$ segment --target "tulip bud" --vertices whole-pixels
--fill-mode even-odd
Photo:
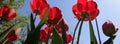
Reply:
[[[103,32],[106,36],[110,37],[115,35],[115,34],[118,30],[118,28],[109,20],[105,22],[102,26]]]

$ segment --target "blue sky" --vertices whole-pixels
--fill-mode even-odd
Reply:
[[[120,20],[120,16],[119,18],[120,14],[120,11],[119,13],[120,7],[120,0],[94,0],[97,2],[98,6],[98,7],[100,11],[99,15],[97,16],[99,28],[100,33],[101,37],[102,43],[108,39],[108,37],[106,37],[103,33],[102,28],[102,24],[107,20],[111,20],[119,29],[120,27],[120,22],[119,24]],[[77,4],[77,0],[59,0],[61,1],[57,0],[48,0],[48,2],[50,5],[52,7],[56,6],[60,8],[62,12],[63,16],[63,17],[67,22],[69,26],[69,31],[66,33],[73,34],[73,31],[77,22],[78,22],[78,20],[74,18],[74,15],[72,11],[72,7],[76,2]],[[80,44],[90,44],[89,31],[88,22],[84,22],[81,33]],[[31,0],[27,0],[24,7],[19,10],[18,13],[26,16],[27,14],[27,16],[30,15],[31,11],[29,4],[30,4]],[[120,44],[120,37],[119,39],[120,35],[120,30],[118,30],[118,32],[116,34],[117,36],[114,41],[114,44]],[[97,38],[98,38],[96,26],[94,19],[92,22],[94,27],[94,31]],[[36,23],[36,25],[39,21],[38,22],[39,18],[38,17]],[[76,40],[75,41],[76,43]]]

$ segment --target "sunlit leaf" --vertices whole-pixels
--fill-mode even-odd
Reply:
[[[40,29],[39,26],[40,28],[42,24],[43,25],[47,18],[48,17],[49,9],[47,9],[43,17],[42,18],[42,19],[39,23],[36,29]]]
[[[91,44],[97,44],[97,42],[94,32],[92,23],[89,17],[89,22],[90,34],[90,40]]]
[[[66,31],[64,21],[62,18],[62,25],[61,23],[62,27],[62,34],[63,44],[67,44],[66,33],[65,29]]]

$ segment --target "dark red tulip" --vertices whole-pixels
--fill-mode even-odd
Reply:
[[[5,5],[1,7],[0,10],[0,16],[3,20],[8,21],[9,21],[16,17],[16,13],[14,9],[11,8],[7,5]]]
[[[16,40],[17,40],[18,36],[18,35],[15,34],[15,30],[12,29],[7,35],[6,38],[8,39],[7,42],[12,42]]]
[[[72,36],[70,34],[66,34],[67,43],[70,43],[72,40]]]
[[[40,37],[41,41],[45,42],[47,40],[48,32],[45,30],[40,30]]]
[[[49,7],[49,5],[46,0],[32,0],[31,4],[30,2],[30,6],[31,8],[33,13],[40,14],[44,14],[45,12]]]
[[[62,17],[62,15],[61,10],[57,7],[52,7],[54,8],[50,8],[49,15],[48,15],[46,24],[52,25],[50,24],[54,25],[57,24]],[[43,15],[40,15],[40,19],[42,19]]]
[[[80,20],[84,17],[83,16],[85,17],[84,21],[88,21],[88,18],[85,16],[89,16],[91,19],[91,20],[95,19],[98,15],[99,14],[99,10],[98,10],[96,2],[95,2],[92,0],[87,1],[89,0],[78,0],[77,4],[73,5],[72,10],[75,16],[78,20]]]
[[[102,26],[103,32],[105,35],[110,37],[115,35],[115,34],[118,30],[118,28],[109,20],[105,22]]]

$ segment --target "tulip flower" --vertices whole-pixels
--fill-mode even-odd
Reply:
[[[103,32],[106,36],[110,37],[115,35],[115,34],[118,30],[118,28],[109,20],[105,22],[102,26]]]
[[[7,38],[7,42],[12,42],[16,40],[17,40],[18,37],[19,36],[15,34],[15,30],[12,29],[7,35],[6,38]]]
[[[61,33],[62,33],[62,19],[55,25],[56,27],[58,32]],[[48,26],[45,27],[45,29],[48,33],[48,29],[50,29],[50,33],[54,32],[53,31],[54,26],[52,24],[50,27]],[[68,31],[69,28],[65,20],[64,21],[65,31]]]
[[[46,42],[48,34],[49,33],[45,30],[40,30],[40,40],[44,42]]]
[[[54,25],[58,23],[62,17],[62,15],[61,10],[57,7],[52,7],[54,8],[50,8],[49,15],[48,15],[46,24],[49,25]],[[45,15],[40,15],[40,19],[43,19],[41,18]]]
[[[30,6],[31,8],[33,13],[40,14],[38,15],[44,14],[47,9],[48,7],[49,9],[49,5],[46,0],[32,0],[31,4],[30,2]]]
[[[70,43],[72,40],[72,36],[70,34],[66,34],[67,43]]]
[[[49,29],[51,34],[53,31],[54,26],[52,25],[53,26],[48,27],[50,26],[46,26],[44,30],[46,30],[48,32]]]
[[[57,25],[58,29],[58,32],[61,33],[62,33],[62,25],[63,27],[62,22],[62,18]],[[65,31],[68,31],[69,28],[65,20],[64,21]]]
[[[7,5],[5,5],[1,7],[0,10],[0,17],[2,20],[9,21],[16,17],[16,13],[14,9],[13,9]]]
[[[92,0],[78,0],[77,4],[73,5],[72,10],[75,16],[75,19],[76,17],[79,21],[80,20],[84,17],[85,17],[84,21],[88,21],[88,17],[87,17],[88,15],[91,19],[91,20],[95,19],[98,15],[99,14],[99,10],[98,10],[96,2],[95,2]]]

